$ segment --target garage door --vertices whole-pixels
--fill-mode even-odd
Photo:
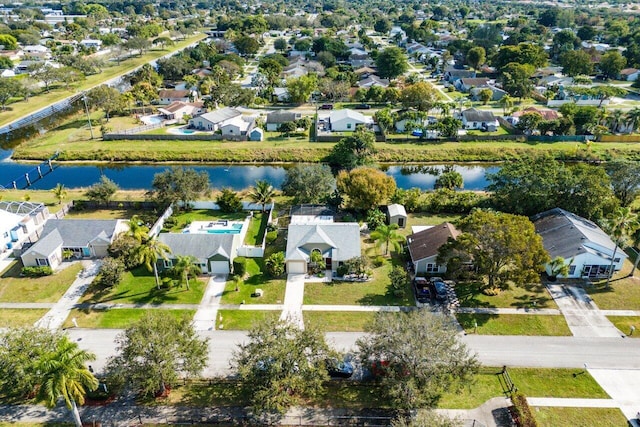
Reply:
[[[228,274],[230,273],[229,262],[227,261],[211,261],[210,264],[210,272],[213,274]]]
[[[287,262],[287,272],[290,274],[304,274],[308,271],[307,270],[306,262],[302,261],[291,261]]]

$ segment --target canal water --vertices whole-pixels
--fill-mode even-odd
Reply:
[[[47,165],[40,167],[43,176],[40,180],[35,164],[16,163],[10,160],[10,151],[0,151],[0,185],[10,187],[15,179],[18,188],[26,187],[25,173],[29,173],[32,189],[52,189],[59,183],[69,188],[87,187],[97,182],[103,174],[112,180],[122,189],[150,189],[154,174],[161,172],[170,166],[164,165],[124,164],[100,165],[58,164],[54,162],[54,170],[50,171]],[[199,165],[189,164],[185,166],[209,173],[212,188],[230,188],[236,190],[244,189],[255,184],[256,180],[266,180],[279,189],[285,177],[286,169],[292,165]],[[392,165],[381,168],[390,176],[394,177],[399,188],[409,188],[432,189],[437,176],[437,172],[443,169],[444,165],[411,166],[407,165]],[[462,174],[464,181],[464,188],[470,190],[482,190],[488,185],[485,173],[498,171],[499,167],[494,165],[455,165],[454,169]]]

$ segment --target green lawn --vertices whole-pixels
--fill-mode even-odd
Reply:
[[[263,259],[257,258],[246,258],[247,264],[247,272],[249,277],[239,284],[237,292],[235,289],[235,283],[231,280],[227,282],[221,300],[221,304],[279,304],[283,303],[286,284],[286,281],[282,279],[270,279],[263,271]],[[252,295],[258,287],[264,291],[262,297],[253,297]]]
[[[49,311],[46,309],[0,309],[0,328],[20,328],[33,326],[34,323],[45,315]]]
[[[390,283],[388,275],[392,267],[391,261],[386,260],[383,266],[373,269],[373,278],[366,282],[339,282],[335,281],[327,283],[305,283],[304,304],[319,305],[333,304],[342,305],[374,305],[378,306],[393,305],[409,306],[415,304],[411,287],[407,286],[404,298],[399,298],[389,293],[387,288]]]
[[[198,304],[202,298],[204,290],[206,286],[207,278],[203,278],[196,280],[190,280],[190,288],[188,291],[185,286],[173,286],[169,288],[163,287],[158,291],[153,274],[149,272],[143,265],[125,273],[120,283],[112,288],[102,290],[93,286],[89,288],[83,297],[82,302],[99,303],[120,303],[143,304]]]
[[[608,288],[605,281],[596,282],[591,286],[586,288],[587,292],[600,309],[610,309],[612,310],[619,309],[639,310],[640,306],[640,278],[635,277],[631,278],[627,277],[621,278],[614,277]]]
[[[254,212],[250,220],[249,227],[246,234],[244,242],[246,245],[253,246],[259,246],[262,244],[266,230],[269,216],[268,213]]]
[[[640,338],[640,316],[607,316],[608,319],[613,323],[615,327],[619,329],[622,333],[627,334],[627,337],[634,338]],[[631,336],[630,334],[631,330],[631,326],[634,326],[636,329]]]
[[[191,210],[175,212],[171,217],[175,222],[176,225],[169,229],[170,232],[180,232],[191,223],[195,221],[214,221],[220,219],[236,221],[244,221],[248,213],[244,211],[237,213],[224,213],[218,210],[198,209],[193,209]]]
[[[137,67],[159,58],[171,52],[185,47],[206,37],[206,34],[198,34],[184,40],[177,42],[165,50],[158,49],[154,49],[141,56],[137,56],[127,59],[119,64],[113,64],[109,61],[109,66],[105,67],[101,73],[89,76],[78,85],[68,90],[63,89],[56,89],[36,96],[30,97],[28,101],[21,101],[10,104],[0,115],[0,126],[3,126],[32,112],[59,101],[82,90],[86,90],[99,85],[105,81],[130,72]]]
[[[129,219],[135,215],[140,215],[149,213],[150,212],[136,209],[121,209],[115,208],[113,209],[84,209],[80,210],[74,209],[70,210],[64,219],[102,219],[106,220]]]
[[[246,310],[219,310],[217,319],[216,320],[216,329],[233,330],[250,330],[255,324],[263,322],[268,319],[278,319],[282,311],[277,310],[273,311]]]
[[[512,308],[530,308],[535,306],[537,308],[551,308],[556,309],[557,305],[548,292],[545,286],[541,284],[531,284],[523,286],[512,286],[508,289],[502,291],[497,295],[492,296],[483,294],[480,290],[478,283],[472,282],[467,283],[458,283],[455,287],[456,293],[460,301],[461,307],[489,307]]]
[[[19,201],[27,199],[36,202],[43,203],[48,206],[51,213],[57,212],[60,208],[57,200],[51,190],[36,190],[30,189],[20,190],[6,189],[2,191],[3,200],[12,200]],[[112,200],[136,200],[140,201],[145,200],[145,190],[118,190]],[[63,204],[73,200],[80,200],[85,198],[84,195],[87,189],[79,188],[75,189],[67,188],[67,195],[63,200]]]
[[[509,375],[518,389],[528,396],[535,397],[580,398],[610,398],[588,373],[584,373],[579,369],[512,368],[508,368]],[[461,391],[444,394],[438,406],[442,408],[469,409],[477,407],[489,399],[504,395],[498,374],[502,368],[482,367],[473,384],[464,387]],[[580,372],[580,375],[572,376]]]
[[[367,324],[373,321],[376,312],[348,312],[312,311],[304,310],[303,315],[305,325],[314,325],[318,326],[323,330],[327,332],[357,332],[364,331]]]
[[[610,427],[616,427],[627,426],[628,422],[625,416],[619,409],[613,408],[575,408],[553,407],[535,407],[533,411],[539,427],[564,427],[587,426]]]
[[[81,263],[76,263],[63,269],[50,276],[35,278],[20,277],[22,266],[21,261],[15,261],[0,277],[0,302],[57,302],[71,285],[82,268]]]
[[[455,316],[467,333],[474,333],[474,320],[478,323],[477,334],[482,335],[515,335],[538,336],[570,336],[571,334],[563,315],[549,315],[501,314],[497,315],[489,314],[464,314],[460,313]]]
[[[510,368],[509,373],[515,383],[526,395],[539,397],[548,396],[564,398],[609,398],[588,373],[575,376],[580,370],[564,369]],[[247,397],[242,395],[238,382],[230,381],[219,381],[197,381],[175,387],[168,398],[159,403],[166,405],[198,407],[219,406],[247,406]],[[383,394],[375,383],[365,382],[329,381],[323,394],[307,402],[307,406],[349,408],[357,409],[368,408],[383,408],[388,406]],[[443,395],[438,407],[453,409],[472,409],[494,397],[505,396],[497,374],[502,368],[483,367],[473,383],[459,391]]]
[[[124,308],[120,309],[100,310],[79,310],[75,309],[71,311],[63,326],[65,328],[69,328],[74,327],[72,319],[75,318],[80,328],[103,329],[123,329],[128,327],[142,318],[146,312],[152,311],[157,312],[161,312],[167,316],[172,316],[178,318],[186,315],[190,318],[194,318],[195,310],[171,310],[149,309],[129,309]]]
[[[78,160],[95,161],[99,160],[120,161],[192,161],[234,163],[241,162],[319,162],[327,156],[334,144],[292,140],[255,142],[251,141],[193,141],[119,140],[115,141],[79,141],[64,147],[60,154],[60,160]],[[529,143],[510,141],[467,141],[463,142],[415,142],[407,143],[377,142],[375,161],[382,163],[425,162],[463,162],[482,161],[493,162],[517,159],[527,156],[547,154],[559,160],[608,159],[613,155],[631,159],[640,159],[640,143],[593,142],[587,151],[583,145],[572,142],[542,143]],[[13,155],[13,159],[47,159],[60,148],[56,143],[46,140],[26,142],[17,147]]]

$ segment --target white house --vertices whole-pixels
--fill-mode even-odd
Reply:
[[[245,135],[250,131],[255,124],[255,120],[251,117],[247,117],[237,116],[226,121],[220,128],[222,135],[228,136],[232,136]]]
[[[287,246],[285,258],[287,273],[292,274],[307,274],[312,252],[319,252],[326,263],[326,269],[335,272],[340,265],[350,259],[361,255],[360,230],[358,223],[324,223],[316,224],[312,223],[302,224],[291,223],[288,229]]]
[[[439,265],[436,260],[440,247],[446,243],[450,239],[456,239],[460,233],[451,223],[446,222],[439,225],[434,226],[412,234],[407,237],[407,244],[415,274],[440,274],[446,272],[446,265]]]
[[[537,232],[542,238],[544,247],[552,258],[562,257],[569,266],[569,273],[565,278],[598,278],[607,277],[614,255],[613,264],[613,271],[620,271],[627,256],[623,250],[618,247],[604,231],[591,221],[559,208],[555,208],[536,215],[531,218]],[[552,275],[551,267],[547,264],[546,269],[547,274]]]
[[[102,41],[97,39],[85,39],[81,41],[80,40],[80,44],[86,48],[94,48],[99,50],[100,49],[102,45]]]
[[[186,103],[189,102],[192,95],[192,91],[185,89],[181,90],[167,89],[163,89],[165,90],[160,90],[158,94],[159,102],[162,105],[168,105],[174,102],[182,102]]]
[[[188,102],[176,101],[164,107],[158,108],[158,111],[168,120],[182,120],[185,116],[194,117],[203,114],[206,110],[204,103],[200,102]]]
[[[205,131],[216,131],[234,119],[242,115],[242,113],[234,108],[224,107],[224,108],[205,113],[189,120],[189,127]]]
[[[41,228],[49,214],[48,209],[45,205],[40,203],[9,201],[0,201],[0,253],[13,247],[24,241],[32,234]]]
[[[464,129],[471,130],[483,130],[491,132],[496,131],[499,126],[499,123],[497,119],[491,111],[482,110],[478,110],[474,108],[470,108],[461,112],[461,118]]]
[[[168,260],[158,260],[158,267],[160,271],[171,268],[177,261],[177,256],[194,256],[198,261],[197,263],[201,269],[202,273],[209,274],[228,274],[232,271],[233,259],[236,257],[239,244],[238,234],[232,234],[160,233],[158,236],[158,240],[166,245],[172,250]]]
[[[342,131],[355,131],[358,125],[363,125],[365,126],[374,124],[373,118],[364,115],[354,110],[346,109],[335,110],[330,113],[329,118],[330,127],[331,131],[339,132]]]

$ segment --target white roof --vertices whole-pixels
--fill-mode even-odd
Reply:
[[[434,227],[435,226],[427,225],[416,225],[411,227],[412,231],[412,234],[416,234],[420,232]]]
[[[334,122],[345,119],[350,119],[364,123],[373,123],[373,118],[364,115],[354,110],[348,109],[343,109],[337,110],[331,112],[329,116],[331,122]]]
[[[7,211],[0,209],[0,229],[5,230],[5,231],[10,230],[20,223],[23,217]]]
[[[407,216],[406,211],[403,205],[399,204],[392,204],[387,207],[389,214],[390,217],[399,216]]]

